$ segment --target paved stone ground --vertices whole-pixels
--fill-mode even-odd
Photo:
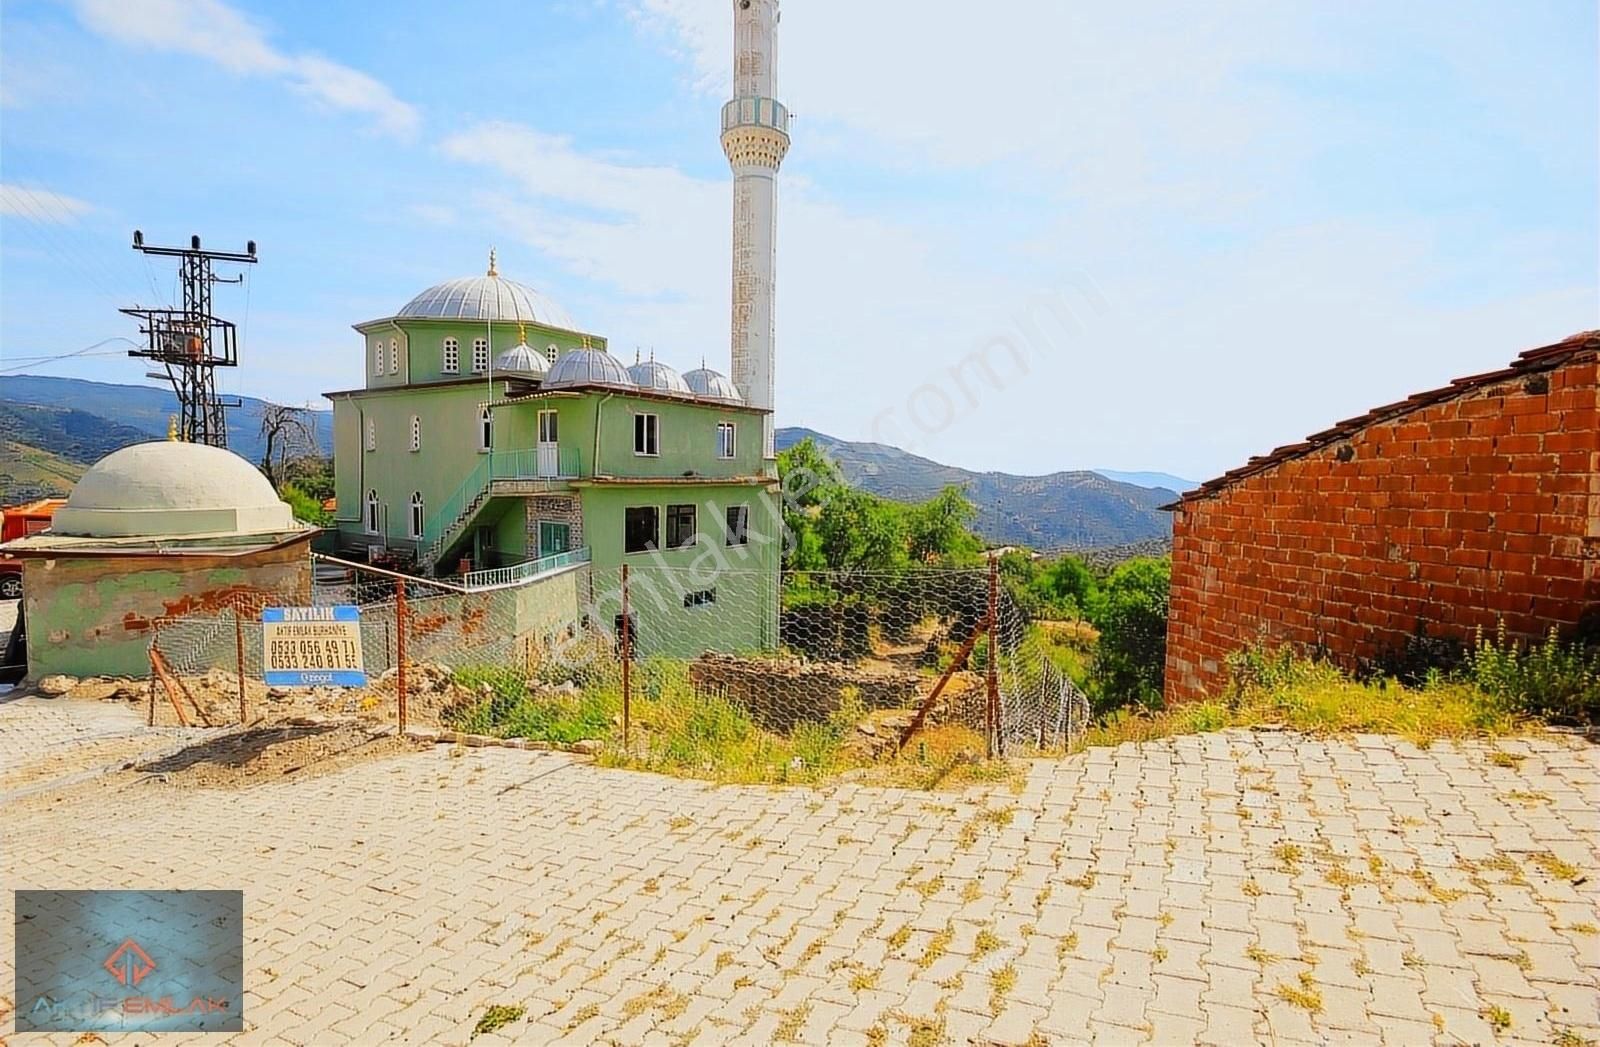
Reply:
[[[1562,1032],[1600,1039],[1600,747],[1546,737],[1429,750],[1379,736],[1329,743],[1281,733],[1225,732],[1031,763],[1016,784],[949,796],[843,785],[825,790],[724,787],[593,767],[565,755],[442,747],[306,779],[226,791],[182,789],[117,775],[0,807],[0,866],[10,887],[211,887],[246,891],[246,1031],[231,1042],[313,1044],[341,1042],[466,1043],[491,1004],[521,1006],[521,1016],[473,1044],[502,1042],[1115,1043],[1557,1043]],[[12,987],[11,913],[0,913],[0,987]],[[0,704],[6,757],[17,720]]]

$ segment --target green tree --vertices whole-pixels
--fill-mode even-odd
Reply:
[[[1040,570],[1034,583],[1035,590],[1044,603],[1056,613],[1067,617],[1082,616],[1092,617],[1096,612],[1100,594],[1100,585],[1094,573],[1084,561],[1068,553]]]
[[[814,521],[826,567],[832,571],[851,573],[894,571],[905,567],[907,562],[907,539],[904,508],[853,488],[839,487],[825,504],[821,505]]]
[[[1104,705],[1141,703],[1153,707],[1160,706],[1164,673],[1171,565],[1168,558],[1136,558],[1119,565],[1104,582],[1091,621],[1101,633],[1091,674]]]
[[[278,490],[279,495],[290,507],[294,517],[298,520],[321,527],[332,526],[332,515],[323,508],[322,500],[314,497],[293,483],[284,483]]]
[[[966,498],[963,488],[958,485],[948,485],[931,499],[911,508],[906,515],[910,559],[917,563],[941,562],[948,564],[976,562],[982,549],[982,543],[969,529],[978,512],[976,506]]]

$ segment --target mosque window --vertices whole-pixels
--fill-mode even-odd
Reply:
[[[424,518],[424,503],[420,492],[414,492],[411,496],[409,519],[410,529],[409,533],[411,538],[420,540],[423,536],[425,523]]]
[[[376,447],[376,439],[375,420],[369,417],[366,422],[366,450],[371,451],[375,451]]]
[[[392,375],[398,373],[399,367],[399,360],[398,341],[392,338],[389,344],[389,373]]]
[[[372,351],[372,372],[375,376],[383,374],[384,354],[384,350],[383,341],[380,339],[374,341]]]
[[[736,441],[736,430],[735,423],[727,422],[717,423],[717,457],[724,459],[731,459],[735,457]]]
[[[488,452],[492,446],[493,428],[492,414],[488,406],[484,406],[480,411],[479,452]]]
[[[693,546],[696,542],[697,533],[696,520],[696,505],[688,504],[667,505],[667,548],[679,549]]]
[[[478,338],[473,340],[472,355],[472,373],[484,373],[488,371],[490,359],[489,354],[489,345],[487,340],[483,338]]]
[[[443,340],[441,372],[448,374],[458,374],[460,369],[459,342],[454,338],[447,338]]]
[[[726,546],[740,546],[747,545],[749,541],[748,532],[749,506],[741,504],[726,507]]]
[[[380,517],[378,496],[376,490],[368,490],[366,497],[366,528],[369,533],[377,535],[380,531]]]
[[[654,456],[659,455],[659,416],[654,414],[640,413],[634,415],[634,451],[635,455]]]
[[[553,343],[547,345],[545,352],[547,360],[550,364],[554,364],[557,360],[559,351],[557,346]]]
[[[419,416],[413,414],[410,419],[410,451],[415,452],[420,451],[421,445],[421,424]]]
[[[625,553],[652,552],[657,548],[659,531],[659,509],[654,506],[643,506],[625,508]]]

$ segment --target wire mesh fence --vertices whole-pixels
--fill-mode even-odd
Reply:
[[[610,762],[739,780],[801,781],[911,756],[925,763],[980,763],[988,757],[1065,750],[1088,726],[1088,702],[1056,658],[1049,635],[1028,619],[997,583],[993,567],[863,572],[702,571],[647,562],[621,569],[572,564],[513,586],[479,590],[345,565],[321,572],[309,591],[241,595],[231,608],[157,622],[151,642],[154,722],[256,723],[316,716],[431,727],[564,745],[586,742]],[[263,607],[357,606],[367,683],[359,687],[275,687],[264,683]]]

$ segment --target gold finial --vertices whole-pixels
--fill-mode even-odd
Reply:
[[[178,441],[179,437],[178,430],[177,416],[173,415],[169,417],[169,423],[167,431],[167,439],[170,441]]]
[[[526,344],[525,323],[519,321],[518,327],[519,337],[519,344]]]
[[[488,270],[486,275],[490,277],[498,277],[498,272],[497,267],[496,252],[495,248],[491,245],[489,256]]]
[[[635,364],[638,365],[641,361],[641,352],[640,348],[636,345],[636,355]]]

